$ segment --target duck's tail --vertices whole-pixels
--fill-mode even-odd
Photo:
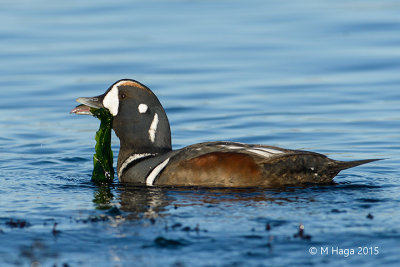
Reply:
[[[367,159],[365,160],[347,161],[334,161],[334,163],[329,167],[330,171],[331,171],[337,174],[338,173],[343,170],[351,168],[368,163],[381,160],[383,159]]]

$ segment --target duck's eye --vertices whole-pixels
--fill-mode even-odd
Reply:
[[[123,99],[127,98],[126,97],[126,96],[123,92],[121,95],[122,100]]]

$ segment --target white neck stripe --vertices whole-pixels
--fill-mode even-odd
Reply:
[[[150,140],[153,144],[155,140],[155,138],[156,132],[159,120],[158,118],[158,114],[156,112],[153,119],[153,120],[148,131]]]
[[[159,173],[163,170],[168,163],[170,159],[171,158],[168,158],[165,160],[160,164],[155,167],[151,172],[146,179],[146,185],[149,186],[153,186],[154,184],[154,182]]]
[[[158,154],[144,153],[142,154],[134,154],[125,160],[121,167],[118,171],[118,177],[120,178],[123,172],[126,168],[128,165],[137,160],[142,158],[150,156],[154,156]]]

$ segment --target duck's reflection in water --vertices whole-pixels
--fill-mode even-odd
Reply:
[[[209,188],[187,187],[159,187],[133,186],[120,184],[116,189],[117,193],[114,200],[118,203],[121,211],[126,212],[125,219],[135,220],[144,218],[153,219],[164,216],[168,216],[169,210],[181,207],[190,206],[231,205],[239,204],[249,206],[264,204],[268,204],[283,205],[299,201],[312,201],[311,197],[292,193],[300,188],[271,189],[249,188]]]
[[[167,197],[165,193],[163,188],[142,186],[119,186],[118,189],[119,196],[117,196],[117,200],[120,205],[120,209],[125,212],[129,212],[128,219],[136,219],[145,218],[154,219],[160,216],[160,214],[164,212],[166,207],[172,203],[172,199]]]

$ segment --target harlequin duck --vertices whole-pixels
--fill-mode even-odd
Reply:
[[[95,97],[81,97],[76,101],[83,104],[70,111],[77,114],[90,114],[90,108],[106,108],[113,116],[113,128],[120,141],[120,149],[118,157],[117,170],[119,181],[126,183],[153,185],[194,186],[221,187],[268,187],[290,185],[297,185],[307,183],[330,183],[337,174],[342,170],[370,162],[376,159],[345,162],[333,160],[321,154],[306,151],[285,149],[271,146],[247,144],[232,142],[210,142],[194,144],[178,150],[172,150],[170,126],[166,113],[155,94],[146,86],[134,80],[124,79],[116,82],[102,95]]]

